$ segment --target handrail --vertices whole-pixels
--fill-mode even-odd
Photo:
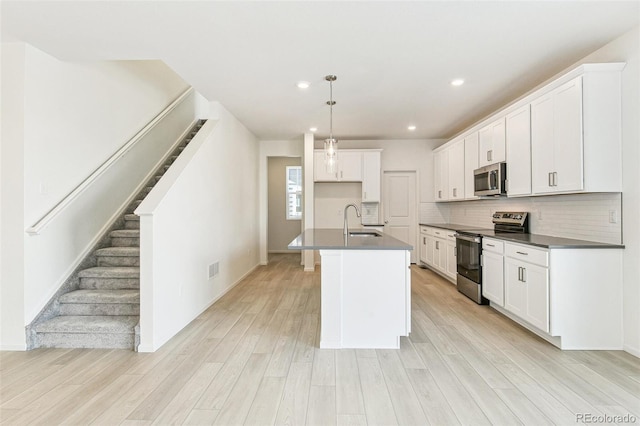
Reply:
[[[95,170],[31,227],[27,228],[25,232],[30,235],[37,235],[68,205],[83,192],[85,191],[88,186],[110,168],[117,160],[123,156],[130,150],[151,130],[167,115],[181,103],[189,95],[193,92],[193,88],[189,87],[162,111],[158,114],[145,126]]]

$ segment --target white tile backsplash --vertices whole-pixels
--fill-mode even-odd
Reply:
[[[489,228],[493,227],[491,215],[497,211],[525,211],[530,213],[529,220],[530,233],[610,243],[622,243],[621,213],[622,209],[622,193],[593,193],[584,194],[560,195],[537,197],[484,199],[473,201],[442,203],[421,203],[420,215],[422,223],[434,223],[445,222]],[[609,223],[610,211],[616,211],[617,223]]]

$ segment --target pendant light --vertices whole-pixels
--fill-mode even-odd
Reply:
[[[336,172],[337,168],[337,163],[338,159],[337,157],[338,143],[337,139],[333,138],[332,129],[332,109],[336,102],[333,101],[332,94],[332,83],[338,78],[334,75],[328,75],[324,78],[330,83],[330,100],[326,102],[330,107],[330,133],[329,138],[324,140],[325,165],[327,173],[332,174]]]

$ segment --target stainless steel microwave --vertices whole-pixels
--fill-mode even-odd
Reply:
[[[501,162],[499,163],[493,164],[474,170],[474,195],[479,196],[487,196],[506,195],[506,162]]]

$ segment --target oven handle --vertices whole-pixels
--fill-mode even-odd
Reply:
[[[457,233],[453,235],[456,237],[454,238],[458,239],[474,243],[481,243],[481,237],[477,237],[462,235]]]

